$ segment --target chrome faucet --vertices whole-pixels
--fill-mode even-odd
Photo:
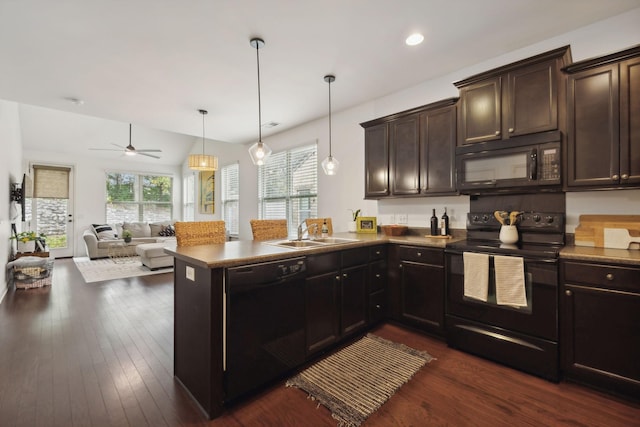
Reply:
[[[297,229],[297,241],[301,241],[303,236],[306,231],[309,236],[310,230],[310,229],[314,228],[315,230],[315,234],[317,234],[317,230],[318,226],[315,223],[310,225],[306,228],[303,231],[303,224],[305,224],[306,220],[301,223],[300,224]]]

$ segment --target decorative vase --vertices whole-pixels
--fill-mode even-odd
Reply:
[[[353,232],[353,233],[357,232],[357,225],[356,221],[352,221],[348,223],[348,232]]]
[[[17,242],[17,251],[21,253],[31,253],[35,251],[35,244],[36,244],[35,240],[31,240],[26,242],[20,241]]]
[[[511,244],[518,242],[518,233],[516,225],[502,225],[499,234],[499,238],[502,243]]]

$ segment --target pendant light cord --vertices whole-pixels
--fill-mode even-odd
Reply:
[[[259,138],[258,142],[262,144],[261,135],[261,97],[260,74],[259,51],[259,42],[256,42],[256,50],[257,68],[258,98],[258,102],[259,112],[258,110],[259,118]]]
[[[330,148],[329,152],[329,156],[331,159],[332,155],[332,123],[331,102],[331,80],[330,78],[328,82],[329,86],[329,98],[328,96],[329,102],[329,148]]]

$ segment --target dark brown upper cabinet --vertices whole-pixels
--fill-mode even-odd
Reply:
[[[564,119],[564,83],[561,68],[571,62],[571,54],[569,45],[536,56],[476,75],[454,83],[460,90],[460,98],[458,114],[458,137],[457,142],[458,146],[488,141],[509,139],[517,136],[560,129]]]
[[[457,98],[451,98],[360,124],[365,128],[365,198],[371,198],[455,194],[455,177],[454,172],[456,136]]]
[[[389,152],[388,129],[387,123],[383,123],[365,128],[365,198],[378,198],[390,195],[389,180]]]
[[[578,62],[565,68],[568,75],[568,128],[567,189],[572,190],[599,188],[624,188],[640,186],[640,45],[636,47],[602,57]]]

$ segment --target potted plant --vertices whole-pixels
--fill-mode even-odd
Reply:
[[[126,243],[130,243],[132,239],[132,235],[131,231],[127,230],[123,230],[123,231],[122,235],[125,242]]]
[[[348,231],[351,232],[356,232],[357,230],[357,226],[356,221],[361,211],[360,209],[354,210],[350,209],[352,216],[352,221],[348,223]]]
[[[36,241],[40,240],[44,243],[46,237],[42,234],[38,234],[33,231],[24,231],[14,235],[9,238],[17,240],[17,251],[21,253],[30,253],[35,252]]]

